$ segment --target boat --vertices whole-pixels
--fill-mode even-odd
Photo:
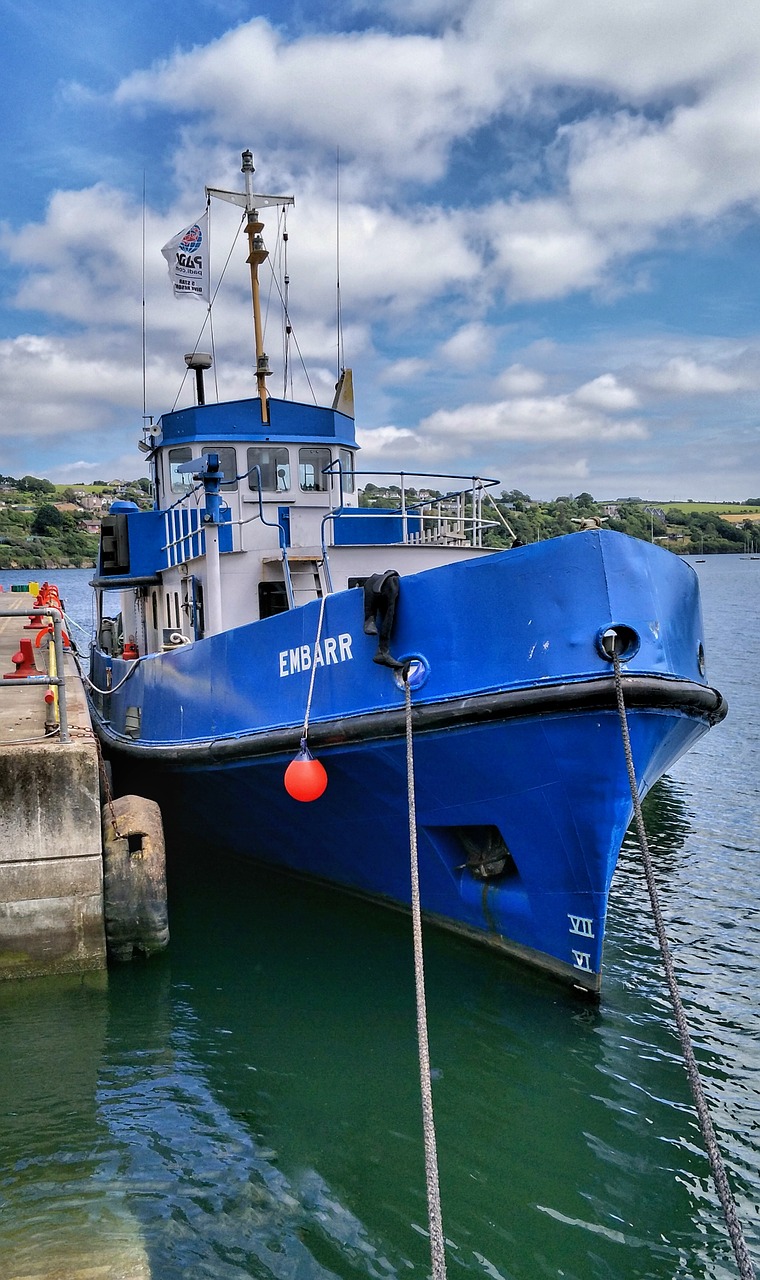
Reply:
[[[488,547],[499,513],[492,477],[363,473],[356,442],[351,371],[342,369],[331,406],[270,396],[258,301],[258,272],[267,255],[259,209],[291,198],[256,195],[251,152],[243,152],[245,191],[220,193],[243,208],[253,289],[257,381],[249,399],[208,404],[203,379],[212,357],[195,351],[184,358],[196,384],[193,405],[164,413],[140,443],[152,467],[154,509],[117,500],[104,518],[95,577],[96,631],[90,654],[89,695],[93,724],[113,771],[115,793],[148,795],[161,804],[169,849],[251,858],[396,908],[410,909],[410,775],[406,731],[411,738],[421,908],[425,920],[524,960],[586,991],[599,992],[609,891],[620,847],[633,812],[617,699],[623,691],[639,796],[726,713],[725,701],[707,682],[698,580],[694,569],[663,548],[598,526],[528,545]],[[308,778],[307,796],[287,784],[293,763]]]

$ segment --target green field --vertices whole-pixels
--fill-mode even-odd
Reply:
[[[645,504],[659,507],[665,511],[682,511],[687,514],[694,513],[720,515],[724,513],[735,514],[745,514],[750,515],[760,513],[760,505],[749,505],[738,503],[668,502],[653,502]]]

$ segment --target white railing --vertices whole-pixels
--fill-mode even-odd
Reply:
[[[352,472],[352,476],[367,475],[375,479],[392,477],[392,482],[382,486],[374,485],[372,497],[379,505],[379,509],[366,505],[367,493],[364,489],[365,504],[358,509],[343,507],[344,484],[341,463],[336,461],[329,470],[339,475],[339,505],[323,520],[323,544],[326,524],[331,523],[334,531],[337,522],[372,518],[387,525],[390,534],[400,522],[400,536],[389,537],[387,541],[392,544],[482,547],[485,532],[501,523],[500,514],[488,490],[500,482],[490,478],[422,473],[406,473]],[[491,504],[497,519],[485,519],[483,512],[484,500]],[[444,485],[445,491],[440,491],[440,482],[459,481],[456,487]],[[419,489],[409,481],[425,482]]]
[[[166,568],[171,568],[187,561],[205,555],[205,534],[202,517],[202,508],[175,506],[164,512],[165,543],[162,549],[166,556]]]

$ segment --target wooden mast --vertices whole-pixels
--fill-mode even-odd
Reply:
[[[271,373],[263,344],[258,271],[259,265],[269,256],[262,235],[264,224],[259,220],[258,207],[294,204],[294,198],[289,196],[272,196],[253,193],[253,180],[254,168],[252,151],[246,149],[242,154],[242,171],[245,181],[245,193],[234,192],[206,187],[207,194],[244,207],[247,216],[246,229],[249,252],[247,260],[250,267],[253,309],[257,388],[261,404],[261,417],[264,424],[269,423],[269,414],[266,379]]]
[[[258,212],[253,206],[254,197],[252,187],[254,169],[252,152],[247,150],[242,153],[242,172],[245,178],[247,223],[245,228],[249,246],[249,255],[247,261],[250,267],[253,311],[257,385],[261,406],[262,423],[268,424],[269,418],[266,378],[271,375],[267,356],[264,350],[261,317],[258,267],[269,256],[261,234],[264,225],[259,219]]]

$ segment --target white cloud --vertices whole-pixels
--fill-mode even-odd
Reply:
[[[723,369],[713,364],[700,364],[691,357],[672,357],[661,369],[646,374],[646,382],[650,387],[668,394],[695,395],[729,395],[744,390],[760,388],[760,380],[757,369],[753,377],[746,373]]]
[[[634,420],[618,421],[575,404],[569,395],[520,397],[488,404],[468,404],[452,410],[439,410],[422,421],[419,430],[433,437],[455,438],[464,448],[487,441],[528,441],[537,444],[548,441],[619,440],[647,438],[647,430],[643,423]]]
[[[413,383],[425,375],[429,368],[429,361],[419,357],[408,357],[393,361],[378,373],[378,381],[381,385],[388,384],[392,385]]]
[[[755,0],[732,0],[729,22],[725,8],[718,0],[641,0],[634,4],[609,4],[594,0],[575,0],[571,7],[561,0],[475,0],[464,7],[462,27],[465,38],[487,42],[512,77],[518,72],[531,84],[583,85],[638,99],[691,90],[734,73],[756,50],[760,38]]]
[[[0,376],[4,390],[3,431],[18,432],[19,417],[23,414],[24,432],[33,435],[45,433],[57,425],[67,423],[71,435],[90,430],[101,421],[105,406],[131,404],[139,394],[140,380],[139,366],[127,367],[112,359],[89,357],[72,344],[64,340],[34,335],[22,335],[14,339],[0,341]]]
[[[677,221],[710,220],[745,201],[757,201],[760,196],[760,118],[754,77],[751,85],[723,88],[691,105],[677,108],[663,122],[622,111],[610,119],[595,118],[563,130],[570,149],[568,172],[569,196],[578,215],[588,226],[607,230],[624,227],[631,235],[636,228],[657,228]]]
[[[507,368],[497,379],[498,388],[508,395],[529,395],[541,391],[545,385],[546,379],[544,374],[536,370],[528,368],[520,363],[515,363]]]
[[[361,464],[362,468],[371,460],[380,458],[384,455],[401,449],[402,453],[409,445],[416,449],[419,445],[418,437],[415,432],[407,428],[400,428],[390,425],[369,429],[357,428],[357,442],[362,449]]]
[[[212,151],[221,167],[230,139],[254,135],[282,170],[319,167],[341,147],[347,194],[356,206],[343,218],[346,228],[357,227],[370,277],[375,262],[388,277],[388,254],[368,252],[371,241],[381,250],[399,238],[403,261],[417,265],[408,285],[431,297],[430,270],[438,281],[475,278],[474,235],[491,263],[489,285],[503,285],[513,300],[561,297],[578,289],[613,289],[614,265],[652,243],[665,228],[698,218],[712,220],[748,201],[760,201],[760,115],[755,88],[760,70],[760,35],[755,0],[736,0],[728,23],[717,0],[644,0],[636,5],[601,5],[598,0],[578,0],[570,8],[560,0],[476,0],[455,6],[444,0],[417,0],[412,9],[387,0],[385,13],[429,29],[311,32],[291,38],[260,17],[243,23],[206,45],[179,52],[125,78],[114,93],[116,106],[145,111],[157,106],[194,120],[190,155]],[[470,245],[464,272],[452,270],[454,257],[437,235],[438,213],[408,204],[395,216],[387,205],[401,183],[434,181],[444,176],[453,146],[488,125],[503,127],[510,114],[552,116],[555,90],[578,95],[578,120],[558,127],[545,176],[555,191],[497,199],[470,214],[470,226],[449,226],[450,244]],[[433,233],[414,258],[406,250],[409,231]],[[588,95],[602,92],[613,106],[588,111]],[[378,295],[380,282],[374,277],[368,287]]]
[[[487,119],[500,103],[499,75],[493,58],[483,60],[479,45],[450,36],[394,35],[375,29],[359,33],[309,34],[288,42],[264,20],[257,18],[230,31],[207,46],[176,54],[145,71],[135,72],[122,82],[115,94],[116,104],[137,106],[158,105],[204,117],[205,128],[224,136],[286,134],[304,147],[311,141],[334,152],[335,144],[398,175],[428,180],[442,175],[450,140]]]
[[[439,348],[439,357],[445,363],[477,369],[483,367],[491,353],[495,342],[495,331],[477,320],[461,327]]]
[[[638,407],[638,397],[632,389],[619,383],[613,374],[603,374],[579,387],[573,394],[573,398],[579,403],[610,412],[625,411]]]
[[[496,203],[483,211],[479,221],[493,255],[490,276],[503,282],[512,300],[555,298],[577,289],[593,287],[601,282],[611,253],[611,249],[580,223],[572,211],[559,199],[514,200],[507,203]]]

